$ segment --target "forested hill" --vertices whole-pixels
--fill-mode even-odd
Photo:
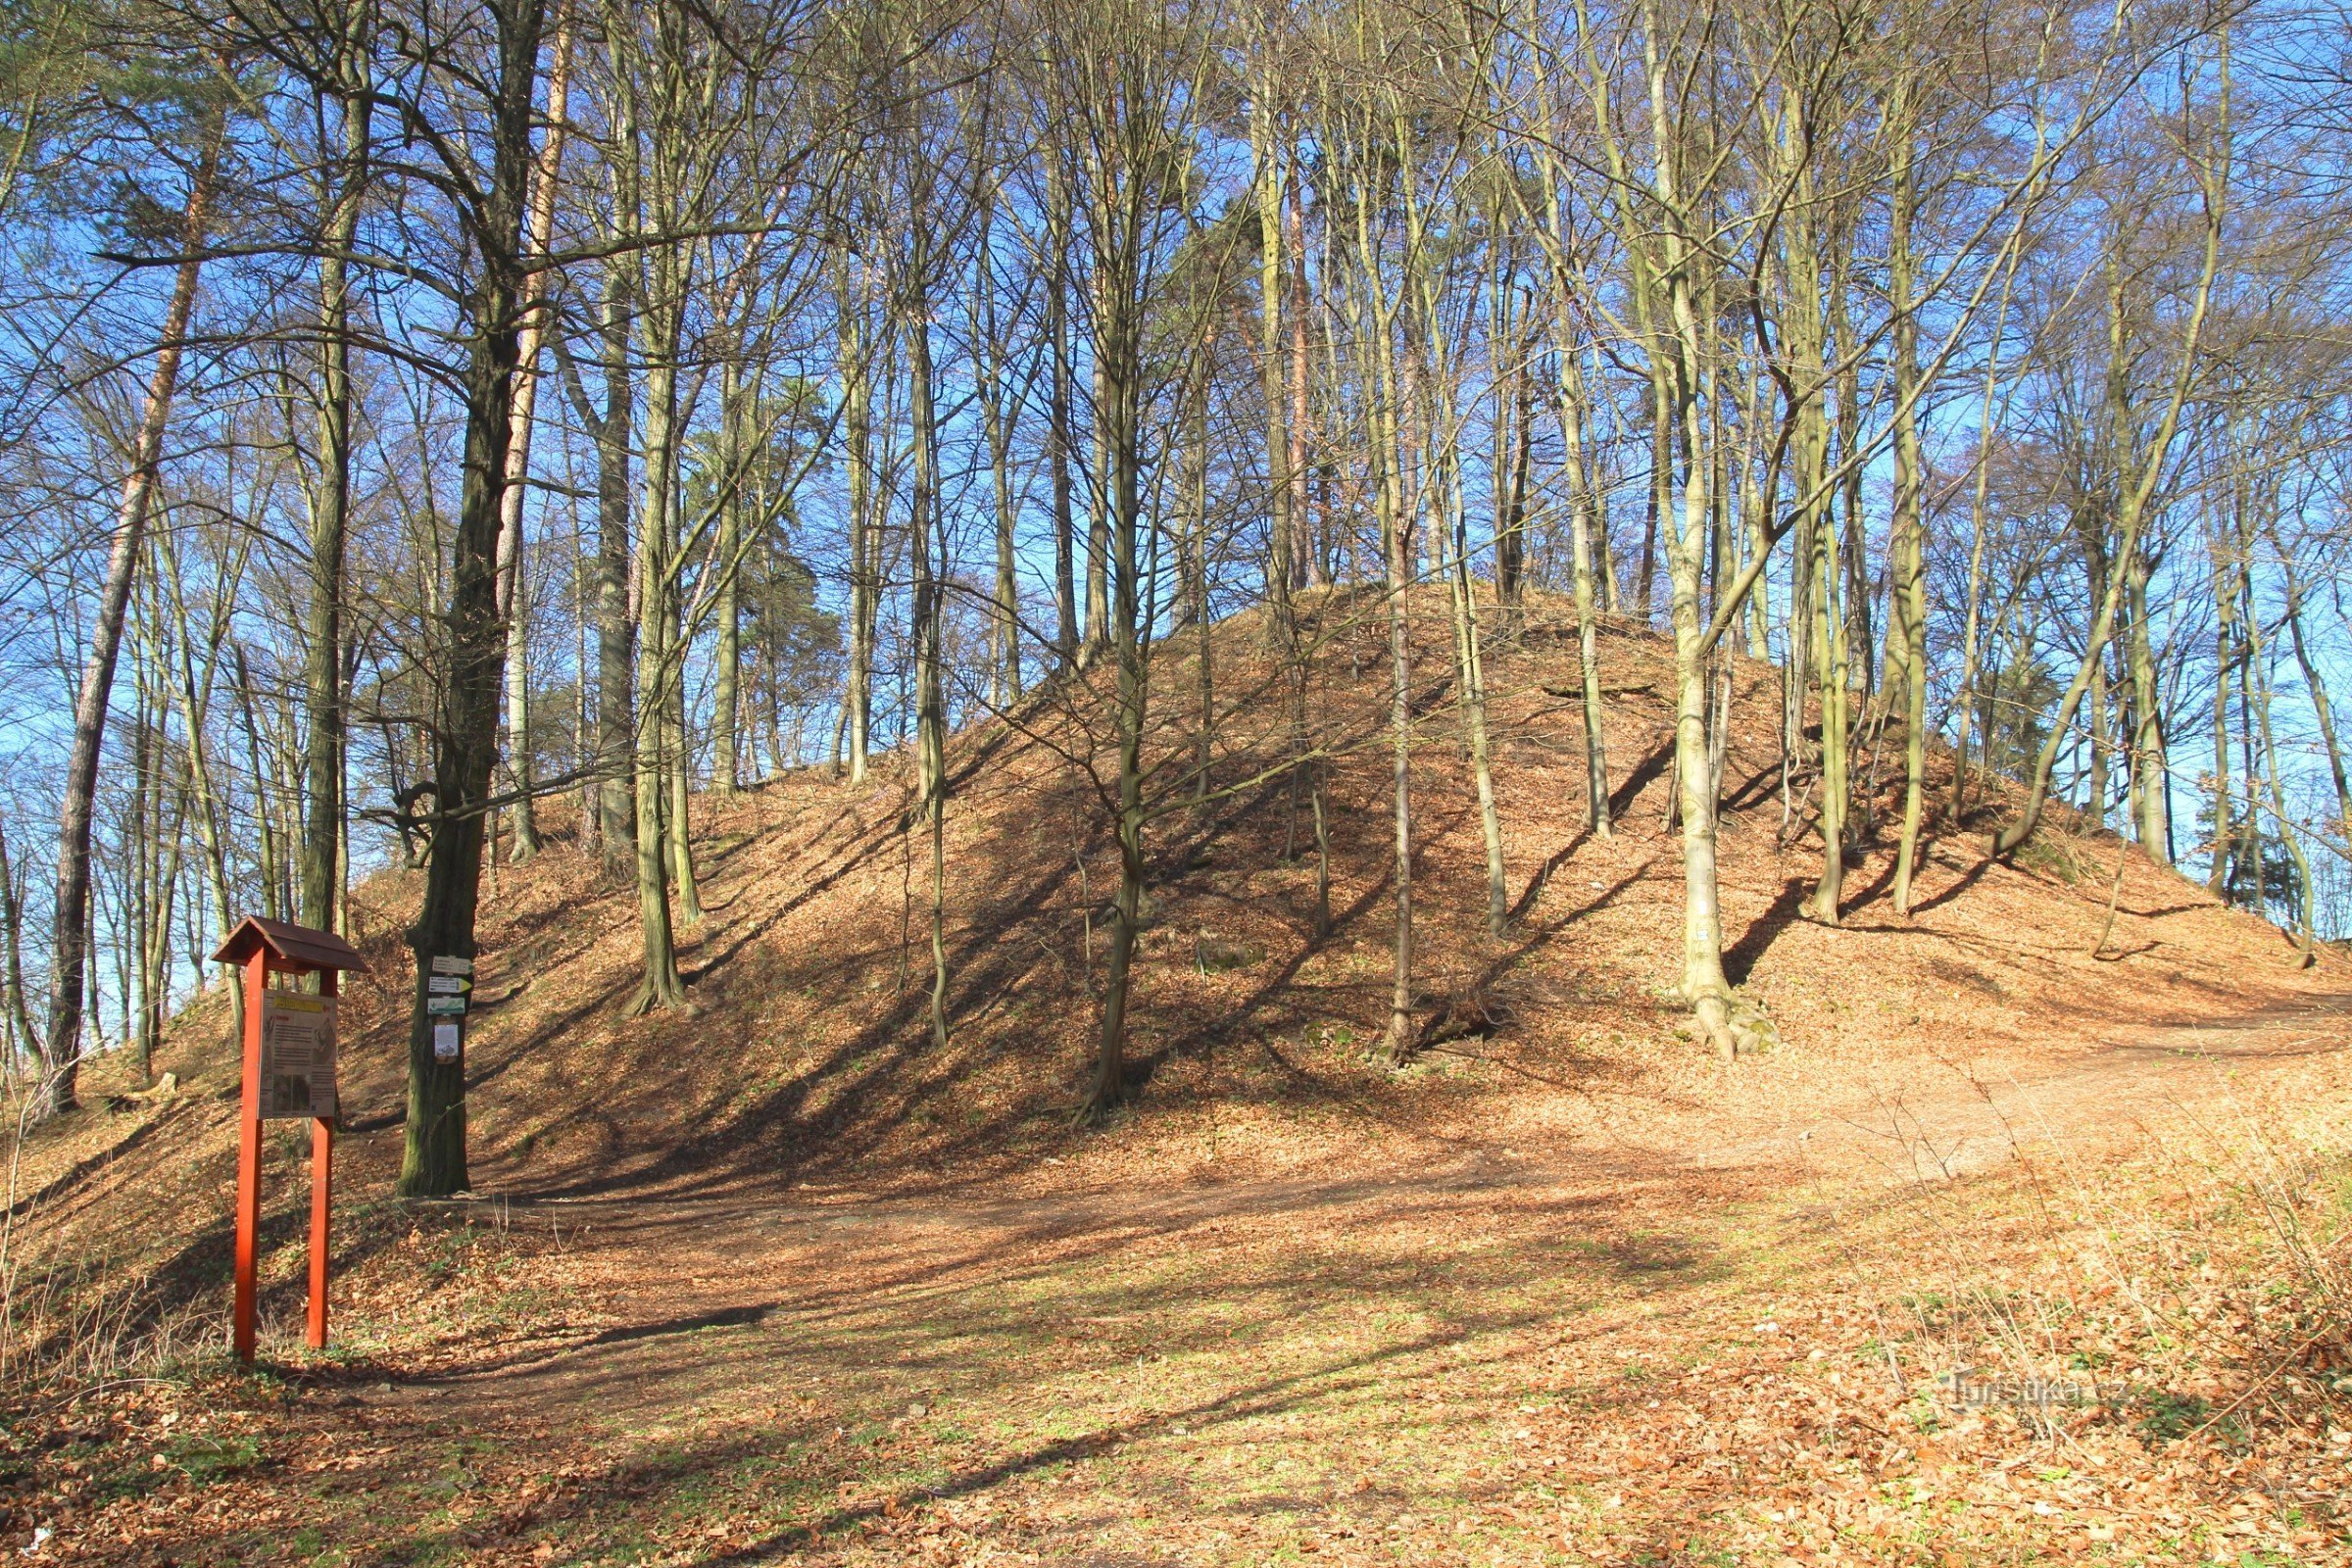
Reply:
[[[473,1191],[544,1198],[778,1187],[1016,1186],[1362,1169],[1584,1146],[1701,1155],[1761,1104],[1832,1106],[1895,1085],[1929,1059],[2025,1074],[2166,1024],[2250,1015],[2290,996],[2343,988],[2336,956],[2306,972],[2286,936],[2102,833],[2054,819],[2005,864],[1985,855],[2014,792],[1971,777],[1965,827],[1933,820],[1911,919],[1889,910],[1899,722],[1857,751],[1857,794],[1876,806],[1837,927],[1800,916],[1821,865],[1805,800],[1782,798],[1778,672],[1733,659],[1720,836],[1727,963],[1748,1051],[1727,1069],[1673,997],[1685,906],[1679,833],[1669,833],[1671,645],[1612,620],[1597,644],[1615,832],[1588,831],[1574,618],[1542,595],[1494,638],[1486,665],[1492,767],[1509,905],[1500,941],[1486,932],[1486,854],[1442,595],[1431,594],[1412,630],[1416,1050],[1400,1069],[1384,1055],[1395,931],[1388,699],[1373,670],[1390,651],[1378,597],[1335,591],[1300,606],[1305,684],[1288,682],[1258,613],[1170,638],[1154,657],[1146,760],[1147,872],[1123,1103],[1103,1124],[1079,1125],[1099,1025],[1118,854],[1104,793],[1116,781],[1106,675],[1071,676],[953,737],[943,833],[946,1046],[933,1039],[929,828],[916,818],[912,760],[894,754],[855,787],[820,766],[695,803],[703,919],[678,938],[689,1007],[629,1017],[642,954],[636,896],[556,830],[535,860],[492,871],[468,1054]],[[218,989],[175,1020],[158,1066],[177,1075],[172,1093],[110,1100],[102,1065],[82,1110],[32,1140],[23,1181],[51,1242],[163,1250],[198,1267],[225,1218],[235,1087],[225,998]],[[354,1202],[387,1195],[400,1152],[414,874],[390,873],[356,890],[353,920],[372,967],[347,990],[342,1193]],[[293,1246],[296,1144],[273,1142],[270,1195]],[[1195,768],[1204,646],[1216,724],[1205,799]],[[1316,778],[1329,830],[1328,935],[1316,935]]]

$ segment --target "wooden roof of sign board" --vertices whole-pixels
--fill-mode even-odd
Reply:
[[[273,956],[318,969],[363,970],[367,967],[359,951],[340,936],[288,922],[248,915],[241,920],[212,956],[216,962],[244,962],[260,948]]]

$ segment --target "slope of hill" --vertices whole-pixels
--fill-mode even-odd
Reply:
[[[758,1183],[953,1186],[1409,1168],[1471,1143],[1522,1151],[1600,1140],[1676,1152],[1734,1146],[1756,1117],[1865,1102],[1935,1059],[2034,1078],[2130,1030],[2239,1015],[2344,987],[2334,958],[2304,974],[2283,935],[2103,835],[2055,824],[2012,865],[1987,861],[1983,821],[1931,838],[1916,919],[1890,913],[1891,847],[1881,843],[1849,872],[1846,922],[1831,929],[1797,916],[1818,868],[1818,840],[1782,830],[1775,671],[1738,662],[1721,845],[1728,970],[1779,1043],[1727,1073],[1690,1040],[1676,1003],[1681,860],[1667,822],[1671,667],[1664,640],[1613,623],[1601,642],[1617,833],[1586,835],[1572,620],[1542,599],[1490,669],[1494,763],[1514,922],[1500,945],[1484,935],[1483,849],[1449,676],[1449,626],[1435,613],[1417,625],[1418,981],[1433,1013],[1472,997],[1485,1025],[1395,1073],[1372,1053],[1385,1022],[1392,909],[1383,625],[1336,592],[1308,606],[1318,652],[1307,713],[1329,767],[1332,934],[1314,939],[1312,816],[1284,772],[1196,808],[1172,766],[1152,844],[1151,910],[1138,960],[1131,1107],[1099,1135],[1069,1125],[1089,1065],[1116,862],[1102,805],[1076,762],[1100,714],[1065,691],[956,738],[946,845],[952,1042],[942,1053],[928,1039],[928,833],[906,831],[911,767],[891,755],[858,789],[812,768],[697,808],[706,920],[680,937],[691,1012],[623,1019],[639,955],[633,890],[607,885],[563,833],[533,864],[490,873],[469,1054],[474,1189],[509,1194],[710,1193]],[[177,1018],[158,1067],[177,1074],[177,1097],[98,1110],[28,1145],[21,1180],[48,1233],[139,1231],[124,1203],[210,1194],[229,1173],[234,1067],[219,990]],[[397,1160],[409,960],[399,937],[416,879],[387,872],[354,892],[354,921],[373,967],[346,992],[344,1190],[380,1195]],[[1261,626],[1247,616],[1216,628],[1211,669],[1222,692],[1245,694],[1211,774],[1220,785],[1254,778],[1287,737],[1287,701],[1246,699],[1269,674]],[[1190,757],[1199,638],[1188,632],[1164,649],[1153,701],[1165,758]],[[1900,753],[1865,753],[1882,821],[1894,814]],[[2120,855],[2121,886],[2106,953],[2093,956]]]
[[[1568,1560],[1728,1560],[1812,1539],[1811,1512],[1722,1513],[1751,1494],[1720,1436],[1788,1422],[1779,1322],[1814,1321],[1826,1434],[1802,1440],[1822,1519],[1874,1520],[1891,1563],[1946,1540],[1873,1478],[1930,1473],[1911,1399],[1970,1355],[2172,1357],[2157,1411],[2235,1412],[2264,1386],[2190,1394],[2221,1352],[2146,1314],[2143,1266],[2182,1271],[2147,1299],[2230,1325],[2250,1381],[2338,1353],[2343,1267],[2327,1236],[2257,1256],[2236,1188],[2122,1261],[2118,1226],[2156,1226],[2181,1181],[2178,1141],[2113,1190],[2076,1162],[2228,1104],[2259,1138],[2341,1144],[2343,961],[2301,970],[2287,939],[2105,835],[2058,821],[2012,865],[1984,857],[1994,808],[1928,847],[1915,919],[1890,914],[1888,845],[1857,863],[1841,927],[1800,919],[1819,846],[1782,825],[1775,672],[1737,662],[1722,845],[1728,966],[1774,1045],[1724,1067],[1673,1004],[1682,870],[1666,822],[1668,649],[1623,624],[1602,639],[1617,833],[1586,835],[1572,630],[1545,600],[1491,659],[1495,769],[1513,914],[1503,942],[1484,933],[1484,854],[1439,615],[1416,625],[1419,973],[1432,1039],[1401,1072],[1376,1057],[1389,987],[1389,765],[1379,613],[1333,592],[1307,607],[1318,649],[1302,723],[1328,761],[1331,932],[1315,936],[1312,816],[1276,763],[1300,710],[1272,694],[1261,624],[1239,617],[1207,639],[1222,721],[1210,800],[1187,801],[1200,633],[1165,648],[1154,694],[1159,787],[1127,1105],[1102,1129],[1072,1124],[1089,1066],[1115,854],[1089,775],[1101,707],[1077,680],[956,738],[947,832],[951,1042],[929,1040],[928,830],[908,832],[909,769],[894,756],[857,788],[815,768],[696,807],[706,918],[681,941],[691,1011],[624,1019],[637,965],[636,906],[564,839],[488,889],[470,1051],[473,1200],[395,1204],[412,878],[376,875],[352,901],[370,972],[348,985],[335,1350],[305,1358],[288,1334],[299,1303],[301,1145],[270,1137],[266,1344],[292,1368],[284,1397],[214,1374],[225,1284],[235,1082],[222,994],[189,1006],[161,1060],[177,1093],[127,1100],[91,1074],[89,1108],[23,1146],[10,1240],[15,1369],[66,1391],[24,1406],[9,1444],[74,1454],[72,1476],[0,1464],[13,1540],[44,1521],[166,1561],[188,1540],[308,1562],[268,1518],[342,1518],[344,1562],[509,1560],[538,1532],[538,1560],[982,1561],[1004,1540],[1074,1560],[1162,1561],[1143,1521],[1179,1481],[1111,1467],[1084,1496],[1045,1483],[1142,1433],[1195,1453],[1230,1421],[1234,1453],[1301,1453],[1236,1324],[1268,1341],[1343,1444],[1308,1456],[1332,1489],[1424,1468],[1356,1503],[1386,1520],[1378,1561],[1454,1561],[1459,1540],[1519,1541],[1531,1487],[1582,1475]],[[1237,1492],[1192,1560],[1243,1562],[1354,1540],[1347,1503],[1309,1528]],[[1063,1430],[1100,1388],[1063,1386],[1095,1353],[1183,1366],[1184,1387],[1138,1384],[1099,1438]],[[2291,1402],[2260,1451],[2282,1498],[2340,1459],[2314,1405]],[[2241,1446],[2177,1476],[2186,1507],[2223,1508],[2249,1460]],[[76,1397],[92,1375],[168,1364],[200,1382]],[[1951,1464],[2021,1463],[1973,1416],[1948,1439]],[[2125,1475],[2163,1446],[2135,1413],[2104,1427]],[[1978,1541],[1991,1562],[2046,1546],[2040,1513]],[[2066,1352],[2024,1302],[2058,1302],[2103,1351]],[[2278,1212],[2299,1217],[2342,1176],[2298,1164]],[[1682,1454],[1638,1495],[1615,1467],[1652,1446]],[[715,1446],[669,1459],[677,1410],[724,1407],[692,1429]],[[1864,756],[1886,820],[1900,771],[1892,746]],[[311,1473],[385,1490],[347,1518]],[[921,1423],[943,1389],[996,1425]],[[2128,1283],[2118,1298],[2067,1286],[2096,1256]],[[1888,1396],[1838,1383],[1854,1362],[1895,1372]],[[651,1496],[681,1535],[643,1535],[634,1498]],[[797,1326],[789,1347],[756,1336],[779,1312]]]

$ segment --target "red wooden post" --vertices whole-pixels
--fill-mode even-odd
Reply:
[[[244,961],[243,1054],[234,1251],[233,1347],[237,1359],[250,1365],[254,1357],[257,1316],[257,1267],[261,1144],[260,1105],[261,1030],[270,956],[257,946]]]
[[[322,1117],[313,1119],[311,1171],[312,1177],[307,1342],[312,1348],[322,1348],[327,1344],[331,1171],[334,1120]],[[319,995],[330,999],[338,995],[338,975],[332,968],[319,970]]]

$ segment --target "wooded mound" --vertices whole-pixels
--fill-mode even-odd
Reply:
[[[910,824],[911,761],[890,753],[858,787],[817,766],[694,804],[705,919],[680,934],[691,1011],[624,1018],[640,971],[636,889],[606,879],[555,807],[541,810],[550,846],[529,864],[487,873],[469,1054],[472,1190],[547,1200],[619,1195],[948,1187],[1005,1192],[1398,1169],[1472,1155],[1519,1161],[1559,1146],[1705,1159],[1771,1106],[1816,1110],[1896,1083],[1930,1060],[2024,1074],[2153,1027],[2246,1016],[2344,986],[2336,956],[2306,972],[2281,932],[2063,813],[2006,864],[1985,853],[2015,792],[1995,778],[1965,823],[1933,821],[1912,920],[1888,907],[1901,766],[1895,727],[1857,755],[1878,836],[1851,867],[1841,927],[1799,917],[1822,854],[1796,779],[1784,815],[1778,671],[1735,659],[1721,842],[1727,966],[1769,1050],[1723,1068],[1673,999],[1683,911],[1679,838],[1669,831],[1671,645],[1615,619],[1600,640],[1615,835],[1588,834],[1573,613],[1537,594],[1488,657],[1494,765],[1513,907],[1505,941],[1485,934],[1485,857],[1452,679],[1451,629],[1435,593],[1413,630],[1421,1054],[1400,1072],[1382,1061],[1393,926],[1386,622],[1376,594],[1343,589],[1307,595],[1299,618],[1313,656],[1301,702],[1272,660],[1262,612],[1170,635],[1153,665],[1152,885],[1136,978],[1128,1103],[1102,1128],[1073,1125],[1092,1054],[1117,853],[1091,767],[1110,776],[1107,671],[1069,676],[956,735],[945,838],[951,1043],[930,1039],[929,828]],[[225,1278],[237,1080],[225,989],[217,986],[180,1014],[157,1062],[175,1092],[125,1099],[107,1060],[85,1073],[85,1108],[27,1140],[17,1186],[20,1253],[53,1275],[105,1273],[139,1321],[209,1309]],[[353,926],[371,968],[346,983],[339,1177],[353,1264],[408,1228],[383,1202],[399,1158],[416,874],[385,871],[354,890]],[[271,1275],[291,1301],[303,1203],[296,1123],[270,1123],[267,1178]],[[1299,732],[1326,759],[1331,933],[1316,938],[1312,791],[1286,760]],[[1192,803],[1203,646],[1218,714],[1207,800]],[[1951,759],[1936,755],[1931,798],[1945,798]]]

